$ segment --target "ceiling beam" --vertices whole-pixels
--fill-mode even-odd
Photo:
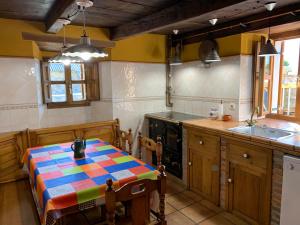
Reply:
[[[46,17],[45,23],[46,25],[46,31],[50,33],[56,33],[62,29],[63,25],[63,24],[60,20],[60,18],[67,18],[73,13],[76,8],[75,0],[56,0],[56,1],[53,6],[48,13]],[[68,18],[70,19],[74,19],[76,17],[74,16],[72,17]]]
[[[292,30],[284,32],[278,33],[274,33],[270,35],[270,38],[274,40],[284,40],[288,38],[289,39],[299,38],[300,36],[300,29],[295,29],[297,30]]]
[[[119,40],[131,36],[139,34],[152,32],[175,24],[179,22],[182,22],[194,19],[207,13],[213,12],[213,11],[232,6],[245,1],[246,0],[224,0],[220,1],[216,0],[191,0],[187,1],[181,1],[177,3],[172,6],[150,15],[144,17],[135,21],[130,22],[122,25],[115,28],[111,29],[111,40]]]
[[[62,44],[64,40],[64,38],[59,36],[51,35],[40,35],[24,32],[22,32],[22,39],[24,40],[28,40],[37,42],[52,43]],[[115,42],[109,41],[91,40],[92,45],[99,48],[110,48],[115,47]],[[80,39],[76,38],[66,38],[66,43],[70,46],[74,45],[79,43]]]
[[[276,26],[293,22],[296,22],[300,20],[300,3],[290,5],[283,7],[279,8],[275,8],[272,12],[265,12],[238,19],[206,28],[194,31],[183,33],[177,36],[174,42],[180,41],[184,44],[196,43],[208,38],[214,39],[223,37],[257,30],[267,28],[270,26]]]

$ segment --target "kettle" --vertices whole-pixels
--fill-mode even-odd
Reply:
[[[74,158],[76,159],[80,158],[84,158],[85,157],[86,141],[85,139],[76,138],[71,146],[72,151],[73,149],[74,154]]]

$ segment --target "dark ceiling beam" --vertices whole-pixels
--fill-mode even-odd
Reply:
[[[184,44],[196,43],[208,38],[214,39],[223,37],[257,30],[267,28],[270,26],[276,26],[293,22],[296,22],[300,20],[300,3],[290,5],[283,7],[275,9],[271,12],[265,12],[238,19],[206,28],[194,31],[188,32],[178,35],[174,41],[175,43],[180,40]]]
[[[75,0],[56,0],[56,1],[48,13],[46,17],[45,23],[46,25],[46,31],[50,33],[55,33],[59,32],[62,28],[63,27],[63,23],[61,23],[60,18],[68,18],[68,16],[74,13],[74,9],[76,9]],[[76,17],[75,16],[71,18],[68,19],[73,19]]]
[[[190,0],[188,1],[181,1],[172,6],[171,6],[160,11],[144,17],[135,21],[130,22],[122,25],[115,28],[111,29],[111,40],[119,40],[131,36],[139,34],[152,32],[169,26],[177,23],[187,21],[198,17],[204,14],[217,10],[238,4],[246,0],[221,0],[223,1],[215,0]]]

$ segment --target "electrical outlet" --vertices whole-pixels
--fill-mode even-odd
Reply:
[[[229,108],[230,110],[234,111],[236,107],[235,103],[230,103]]]

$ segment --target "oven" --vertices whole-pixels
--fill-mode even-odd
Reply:
[[[162,138],[163,149],[162,162],[166,167],[166,171],[181,179],[182,177],[182,125],[179,123],[175,123],[157,119],[149,118],[149,137],[155,141],[158,135]],[[153,153],[153,164],[155,165],[157,164],[156,160],[155,153]]]

